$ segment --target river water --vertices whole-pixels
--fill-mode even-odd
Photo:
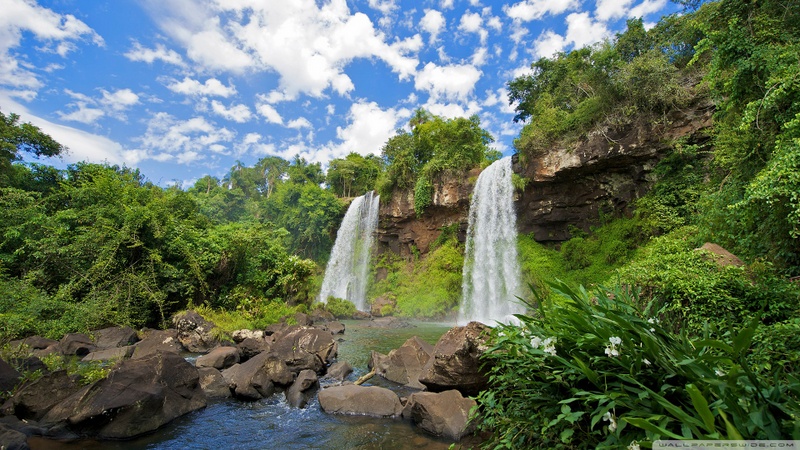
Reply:
[[[87,441],[64,443],[32,438],[29,443],[32,449],[85,449],[89,450],[102,449],[132,450],[137,449],[237,449],[379,449],[394,450],[421,449],[444,450],[449,448],[451,442],[434,438],[404,419],[381,419],[358,416],[330,415],[322,412],[316,399],[303,409],[290,408],[281,392],[269,398],[254,402],[231,400],[211,402],[207,407],[178,419],[152,434],[131,441]],[[367,364],[371,350],[385,353],[399,346],[409,338],[416,335],[433,345],[451,324],[417,323],[413,328],[385,329],[366,327],[367,322],[345,321],[346,331],[339,343],[338,359],[348,361],[355,369],[348,379],[352,381],[367,372]],[[376,376],[366,383],[387,387],[404,396],[412,392]]]

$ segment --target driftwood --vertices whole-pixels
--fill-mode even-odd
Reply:
[[[375,375],[375,371],[373,368],[373,370],[359,378],[358,380],[353,383],[356,385],[360,385],[362,384],[371,378]]]

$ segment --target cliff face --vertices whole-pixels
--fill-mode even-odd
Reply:
[[[612,130],[601,130],[570,146],[556,147],[537,157],[522,162],[515,155],[513,171],[528,180],[524,191],[516,198],[518,230],[522,233],[532,233],[537,241],[564,241],[571,237],[568,231],[570,225],[587,230],[598,218],[601,211],[607,213],[626,213],[633,201],[646,193],[653,184],[652,170],[668,151],[675,139],[684,138],[690,143],[699,143],[707,139],[704,130],[711,126],[712,108],[707,104],[700,104],[682,111],[675,111],[667,117],[666,125],[636,124]],[[477,169],[462,177],[441,177],[433,182],[435,191],[432,204],[420,218],[414,214],[413,191],[395,192],[390,200],[381,206],[377,238],[380,252],[390,251],[405,256],[411,255],[414,248],[422,254],[426,253],[430,244],[440,235],[441,227],[459,223],[459,239],[463,240],[466,233],[470,194],[479,173]]]
[[[463,239],[466,233],[470,196],[476,179],[480,171],[476,169],[462,176],[441,176],[433,180],[434,191],[432,205],[427,208],[421,217],[417,217],[414,210],[413,190],[405,191],[395,191],[388,202],[382,202],[379,212],[379,222],[376,234],[379,253],[388,251],[408,257],[418,250],[421,254],[427,253],[430,245],[440,235],[442,227],[458,223],[459,239]]]
[[[515,172],[529,180],[524,190],[517,200],[518,228],[521,233],[532,233],[537,241],[562,241],[571,238],[567,228],[571,225],[587,230],[590,224],[598,219],[600,212],[613,213],[627,212],[632,201],[644,195],[653,184],[652,170],[668,151],[675,139],[684,138],[690,143],[700,143],[708,138],[703,131],[711,126],[712,108],[705,103],[682,111],[675,111],[667,117],[667,125],[635,124],[618,129],[597,131],[570,147],[557,147],[522,164],[515,159]]]

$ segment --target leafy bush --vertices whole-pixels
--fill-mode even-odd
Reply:
[[[622,448],[648,447],[655,439],[788,439],[800,437],[800,428],[797,423],[799,386],[795,383],[788,384],[754,373],[745,358],[758,322],[752,321],[736,333],[714,330],[714,325],[707,324],[699,337],[691,337],[684,329],[679,335],[661,326],[650,310],[641,311],[636,293],[624,288],[598,289],[590,293],[582,288],[574,289],[559,281],[550,285],[554,298],[539,297],[538,316],[518,315],[521,326],[500,325],[492,332],[492,345],[483,357],[490,371],[490,388],[478,396],[480,429],[494,431],[486,448]]]
[[[351,302],[345,299],[342,299],[331,296],[329,296],[325,305],[325,309],[337,318],[352,318],[356,311],[355,305]]]

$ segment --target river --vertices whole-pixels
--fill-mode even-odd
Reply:
[[[86,441],[62,443],[41,439],[30,439],[29,444],[33,450],[115,449],[122,450],[147,449],[234,449],[238,450],[261,449],[377,449],[395,450],[420,449],[446,450],[452,442],[434,438],[416,427],[409,421],[401,419],[381,419],[358,416],[330,415],[322,412],[316,399],[303,409],[290,408],[281,392],[267,399],[253,402],[246,402],[235,400],[211,401],[207,407],[182,417],[151,434],[130,441]],[[385,354],[398,347],[409,338],[416,335],[433,345],[451,324],[415,323],[413,328],[390,329],[370,328],[362,321],[345,321],[346,333],[340,337],[338,359],[349,362],[355,370],[348,379],[353,380],[366,373],[370,352],[374,350]],[[412,392],[376,376],[366,383],[391,388],[404,397]]]

